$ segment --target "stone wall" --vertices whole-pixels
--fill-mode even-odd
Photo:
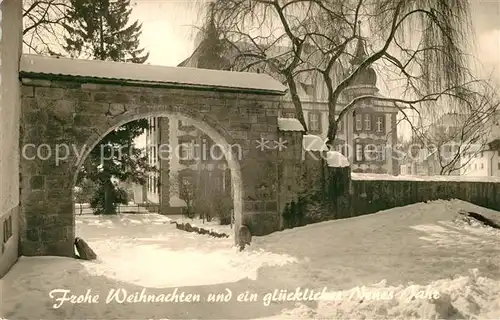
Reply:
[[[458,181],[431,181],[377,180],[351,180],[352,190],[350,212],[346,212],[346,216],[356,216],[373,213],[390,208],[403,206],[415,203],[442,199],[446,200],[453,199],[458,199],[495,210],[500,211],[500,183],[488,182]]]
[[[500,181],[468,181],[459,177],[454,177],[429,180],[405,180],[402,176],[396,177],[372,174],[369,178],[357,177],[351,177],[350,168],[341,168],[327,167],[324,160],[327,156],[324,152],[297,150],[303,135],[299,132],[286,132],[282,134],[290,142],[287,151],[283,152],[280,163],[280,196],[279,207],[282,215],[286,205],[290,206],[292,201],[296,203],[302,197],[306,199],[304,207],[300,208],[303,212],[295,212],[303,218],[302,225],[324,221],[347,218],[369,214],[396,207],[404,206],[415,203],[442,199],[446,200],[458,199],[495,210],[500,211]],[[287,228],[291,226],[281,226]]]
[[[256,148],[255,142],[261,139],[275,141],[278,135],[277,119],[281,96],[274,96],[244,93],[232,93],[183,89],[141,87],[123,84],[99,84],[73,78],[64,79],[22,77],[22,151],[27,154],[21,158],[22,183],[21,190],[22,215],[26,222],[21,233],[22,253],[26,255],[60,255],[69,256],[73,254],[74,225],[72,192],[77,170],[85,157],[100,139],[111,130],[129,121],[149,116],[176,116],[192,121],[221,145],[239,146],[240,153],[234,148],[231,163],[237,176],[232,182],[235,186],[235,231],[241,223],[248,225],[253,235],[264,235],[279,229],[279,214],[277,210],[277,150]],[[66,156],[62,159],[56,159],[55,150]],[[69,151],[61,146],[70,146]]]
[[[17,0],[5,0],[0,3],[0,104],[0,221],[0,279],[18,259],[19,224],[19,120],[20,114],[19,81],[18,77],[19,59],[21,52],[22,18],[22,11],[21,2]]]

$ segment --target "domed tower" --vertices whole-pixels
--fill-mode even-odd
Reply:
[[[376,86],[377,82],[377,74],[372,66],[368,66],[359,72],[357,76],[353,80],[348,88],[343,92],[348,96],[355,97],[361,95],[370,95],[374,94],[379,91]],[[349,61],[351,65],[346,75],[347,76],[353,73],[362,63],[369,56],[366,52],[365,43],[364,38],[360,36],[360,32],[358,30],[358,37],[355,51],[352,59]]]

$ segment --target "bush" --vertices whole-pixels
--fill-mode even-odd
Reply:
[[[108,215],[117,214],[117,206],[120,204],[127,204],[128,202],[127,191],[119,187],[113,183],[105,182],[98,185],[97,190],[90,202],[92,209],[93,207],[94,214],[98,215],[100,214],[104,214]]]
[[[233,202],[231,198],[226,196],[222,196],[215,199],[214,198],[214,203],[213,208],[215,211],[215,213],[218,218],[221,225],[230,225],[232,222],[233,211],[234,207],[233,206]]]

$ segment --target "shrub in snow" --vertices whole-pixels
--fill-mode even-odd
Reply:
[[[128,196],[126,190],[120,187],[115,183],[107,181],[103,181],[98,184],[93,197],[90,203],[93,210],[96,215],[102,214],[111,215],[117,214],[117,207],[121,204],[128,204]]]
[[[303,196],[299,196],[297,201],[292,201],[286,204],[284,211],[282,214],[283,219],[285,228],[293,228],[303,226],[307,224],[306,220],[307,200]]]
[[[213,237],[220,238],[227,238],[230,236],[224,233],[220,233],[210,230],[208,230],[202,227],[193,226],[189,223],[179,223],[175,221],[174,221],[170,224],[175,223],[177,229],[184,231],[189,232],[197,233],[203,235],[209,235]]]

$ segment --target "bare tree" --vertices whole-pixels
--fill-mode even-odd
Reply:
[[[67,21],[66,11],[70,5],[68,0],[24,0],[23,5],[23,42],[30,52],[41,54],[46,54],[51,53],[51,49],[61,46],[61,40],[63,39],[64,25]]]
[[[446,113],[439,117],[436,113],[432,114],[434,118],[439,120],[431,122],[428,126],[420,125],[416,131],[416,137],[426,151],[424,154],[428,155],[427,162],[437,167],[438,174],[443,175],[447,175],[459,173],[461,169],[465,168],[476,155],[486,150],[488,143],[491,142],[493,132],[496,125],[495,120],[495,114],[500,104],[499,98],[494,88],[484,83],[481,88],[477,88],[478,92],[471,92],[466,95],[468,99],[456,101],[460,105],[460,108],[452,108],[457,111],[450,113]]]
[[[233,205],[231,196],[219,188],[215,182],[209,179],[208,171],[197,170],[199,171],[192,171],[192,174],[185,176],[181,175],[177,172],[171,176],[170,183],[170,190],[177,194],[186,204],[185,215],[190,218],[194,218],[197,214],[204,222],[209,222],[216,218],[218,218],[220,224],[232,224]]]
[[[244,70],[258,69],[276,76],[286,84],[298,119],[307,130],[302,110],[303,102],[299,94],[298,83],[305,77],[309,77],[315,86],[325,87],[324,97],[328,105],[329,116],[328,141],[332,144],[335,139],[339,122],[354,108],[362,102],[386,101],[394,104],[408,120],[406,113],[409,108],[418,112],[435,105],[443,105],[446,99],[458,97],[462,100],[474,100],[475,79],[467,65],[469,38],[471,27],[468,0],[352,0],[336,1],[330,0],[214,0],[207,11],[206,30],[217,29],[219,40],[223,38],[226,48],[226,56],[230,56],[233,69]],[[384,97],[377,94],[350,96],[345,90],[363,77],[373,77],[374,69],[384,74],[399,86],[400,93],[397,98]],[[365,28],[366,38],[361,37],[360,21]]]
[[[198,175],[183,176],[176,172],[171,176],[169,186],[171,192],[178,195],[179,199],[183,200],[186,204],[184,214],[185,215],[190,218],[194,218],[195,214],[195,203],[198,198],[201,191],[201,182]]]

